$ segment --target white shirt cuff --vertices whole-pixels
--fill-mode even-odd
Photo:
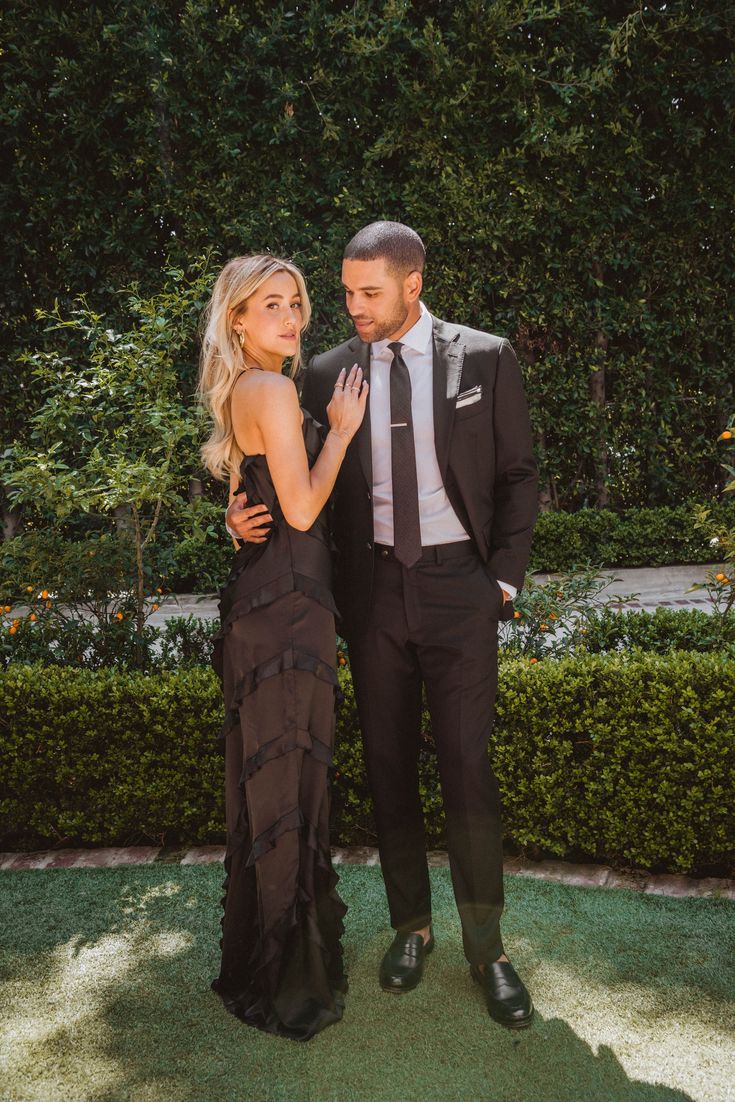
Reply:
[[[497,578],[498,583],[503,590],[507,593],[510,600],[513,600],[517,594],[518,591],[516,587]]]

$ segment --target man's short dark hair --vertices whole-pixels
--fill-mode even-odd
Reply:
[[[367,225],[354,236],[347,245],[344,252],[344,260],[366,260],[385,259],[391,271],[403,278],[413,271],[423,272],[425,260],[425,249],[421,238],[413,229],[399,222],[387,221],[379,221]]]

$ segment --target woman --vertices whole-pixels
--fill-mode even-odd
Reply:
[[[212,984],[229,1010],[251,1026],[303,1041],[342,1017],[346,987],[340,942],[345,908],[336,892],[328,838],[328,770],[334,741],[335,635],[328,532],[325,507],[349,443],[365,415],[367,387],[358,368],[341,375],[328,410],[328,433],[300,408],[295,385],[282,371],[284,359],[290,358],[292,374],[298,370],[300,335],[309,320],[310,308],[303,276],[294,264],[266,255],[232,259],[219,274],[207,311],[198,392],[213,421],[213,433],[201,451],[211,474],[230,481],[230,500],[244,489],[250,503],[266,507],[274,525],[268,542],[241,545],[220,597],[221,627],[216,637],[213,663],[222,682],[226,712],[224,739],[227,832],[220,975]]]

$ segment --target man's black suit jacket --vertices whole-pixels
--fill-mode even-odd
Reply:
[[[436,454],[448,497],[465,529],[472,536],[489,575],[521,588],[526,570],[537,509],[537,470],[533,454],[531,429],[519,365],[510,343],[502,338],[433,318],[433,407]],[[373,564],[372,463],[369,408],[361,427],[348,448],[334,491],[333,532],[337,550],[335,569],[335,599],[343,618],[342,630],[348,638],[365,624],[370,607]],[[328,424],[326,411],[339,371],[358,362],[369,382],[371,346],[356,337],[312,359],[305,372],[301,403],[321,424]],[[456,408],[457,396],[480,385],[481,400]],[[503,619],[512,617],[512,605],[507,603],[501,613]]]

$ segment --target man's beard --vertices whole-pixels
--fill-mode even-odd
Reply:
[[[376,322],[375,327],[370,337],[370,343],[376,343],[389,337],[403,326],[408,316],[409,310],[408,306],[401,302],[396,308],[396,313],[389,319],[383,322]]]

